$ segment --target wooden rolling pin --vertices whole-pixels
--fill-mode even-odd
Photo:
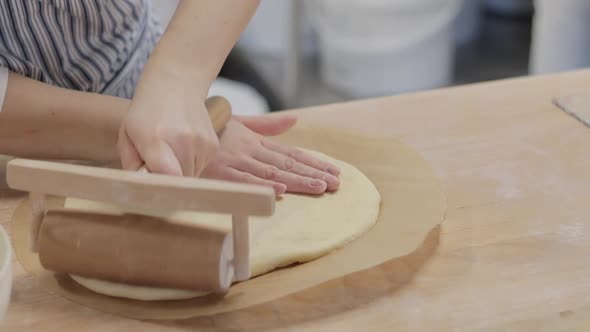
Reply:
[[[268,216],[273,214],[275,194],[271,188],[226,182],[115,170],[21,159],[10,162],[8,166],[8,182],[12,188],[37,193],[42,196],[48,194],[102,201],[135,208],[198,211],[231,214],[233,223],[232,233],[213,228],[204,227],[192,224],[179,224],[172,220],[135,214],[102,214],[66,209],[53,210],[43,213],[38,235],[32,234],[38,245],[40,262],[45,268],[53,271],[126,284],[156,287],[223,292],[227,290],[233,280],[249,279],[248,216]],[[231,116],[228,102],[218,98],[207,102],[217,132]]]
[[[209,117],[212,123],[215,132],[219,134],[225,127],[227,123],[231,118],[232,114],[231,109],[231,104],[224,97],[215,96],[207,99],[205,104],[209,114]]]
[[[234,272],[232,263],[233,249],[231,234],[220,230],[176,224],[160,218],[132,214],[118,215],[110,215],[68,210],[52,210],[47,212],[42,224],[39,235],[39,259],[44,268],[58,272],[73,274],[91,278],[135,285],[189,290],[222,292],[228,289],[233,280]]]

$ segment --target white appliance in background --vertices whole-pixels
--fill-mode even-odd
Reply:
[[[536,0],[530,66],[530,74],[540,74],[571,70],[581,68],[590,67],[590,38],[588,38],[590,31],[590,0]]]
[[[235,115],[251,116],[260,115],[271,111],[265,98],[249,85],[223,78],[217,78],[213,83],[209,91],[209,96],[223,96],[232,104],[232,113]]]
[[[238,46],[250,53],[255,55],[258,54],[270,56],[283,56],[291,49],[292,35],[291,24],[294,19],[301,19],[301,24],[302,54],[307,56],[314,55],[317,51],[317,47],[315,35],[306,16],[293,18],[294,8],[291,2],[296,1],[308,2],[305,0],[262,0],[256,13],[238,42]]]
[[[269,107],[267,102],[258,92],[248,85],[222,78],[218,78],[210,88],[209,95],[223,95],[232,105],[232,113],[238,115],[259,115],[269,112]],[[178,0],[151,0],[155,12],[163,26],[167,26],[175,11],[179,2]]]
[[[463,0],[317,0],[308,2],[308,13],[311,17],[311,21],[318,34],[320,48],[321,74],[323,81],[332,88],[347,96],[357,98],[377,96],[441,87],[451,83],[455,40],[454,33],[454,21],[462,5]]]
[[[239,46],[251,53],[268,55],[281,56],[289,47],[290,32],[291,10],[290,0],[263,0],[254,16],[238,42]],[[151,0],[154,8],[162,24],[167,26],[180,0]],[[310,55],[317,51],[316,43],[314,34],[308,22],[303,17],[304,23],[304,35],[305,40],[304,53]]]

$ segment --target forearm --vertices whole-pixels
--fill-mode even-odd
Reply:
[[[112,161],[118,159],[116,147],[118,130],[122,119],[129,105],[128,100],[107,96],[64,89],[35,81],[10,72],[6,94],[0,117],[0,154],[22,157],[54,159],[77,159],[103,161]]]
[[[214,1],[196,0],[182,0],[171,22],[149,60],[142,77],[142,81],[153,79],[158,80],[178,80],[191,83],[190,93],[199,93],[199,97],[204,99],[211,84],[218,74],[227,56],[256,10],[259,0],[218,0]]]

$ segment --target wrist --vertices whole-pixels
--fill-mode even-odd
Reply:
[[[107,162],[118,161],[117,140],[120,127],[130,105],[131,101],[126,99],[96,94],[88,94],[80,101],[84,100],[84,106],[79,103],[73,103],[72,110],[75,115],[76,126],[84,133],[77,142],[74,150],[78,151],[83,158],[86,159],[103,162]]]
[[[198,97],[203,103],[206,99],[211,85],[216,76],[207,73],[201,68],[190,63],[184,63],[168,59],[162,62],[158,55],[154,54],[150,59],[149,63],[145,66],[137,88],[140,93],[147,89],[149,94],[156,93],[163,91],[181,92],[185,91],[186,97]]]

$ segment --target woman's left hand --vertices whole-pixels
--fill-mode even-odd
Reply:
[[[272,187],[279,196],[286,192],[318,195],[328,191],[336,191],[340,184],[338,167],[293,147],[271,141],[266,136],[277,135],[291,128],[296,123],[296,118],[288,116],[282,117],[263,117],[235,117],[229,121],[220,139],[220,147],[215,156],[202,173],[202,177],[262,185]]]

